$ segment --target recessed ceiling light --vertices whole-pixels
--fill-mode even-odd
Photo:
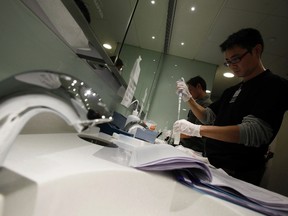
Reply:
[[[191,11],[195,11],[196,10],[195,6],[192,6],[191,9]]]
[[[226,72],[222,75],[225,77],[229,78],[233,78],[234,76],[234,74],[230,72]]]
[[[152,36],[152,39],[155,39],[155,36]]]
[[[155,1],[153,0],[151,2],[151,4],[155,4]]]
[[[103,43],[103,47],[107,49],[112,49],[112,46],[110,44],[106,43],[104,45]]]
[[[182,47],[184,44],[184,42],[181,42]]]

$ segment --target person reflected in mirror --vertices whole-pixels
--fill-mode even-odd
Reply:
[[[197,103],[202,106],[205,107],[209,106],[212,102],[209,95],[206,92],[207,85],[205,80],[200,76],[195,76],[186,82],[189,91],[193,98],[196,102]],[[180,137],[180,144],[185,147],[201,153],[205,156],[204,149],[204,147],[206,139],[205,137],[199,138],[201,137],[194,137],[183,134],[181,134]],[[193,113],[191,110],[189,110],[187,118],[188,121],[195,124],[202,124]]]
[[[242,78],[242,82],[225,90],[219,99],[205,108],[196,103],[189,91],[187,85],[183,82],[177,83],[177,91],[183,93],[183,100],[187,101],[193,113],[204,125],[194,124],[184,119],[176,121],[173,126],[174,131],[190,136],[206,137],[205,153],[209,160],[209,162],[217,168],[221,168],[234,177],[259,186],[265,170],[266,159],[265,157],[270,144],[277,134],[281,125],[284,114],[288,109],[288,80],[274,74],[268,69],[264,67],[261,58],[264,47],[263,39],[261,34],[258,30],[251,28],[244,28],[230,35],[220,46],[225,58],[225,65],[231,69],[236,76]]]
[[[111,56],[110,58],[118,70],[121,75],[123,68],[124,64],[122,60],[121,59],[116,57],[117,56]]]

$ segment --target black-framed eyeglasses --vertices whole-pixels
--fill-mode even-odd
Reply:
[[[248,54],[249,52],[250,51],[246,51],[246,52],[239,56],[233,57],[232,59],[228,60],[227,59],[225,63],[224,61],[224,65],[227,67],[228,67],[232,64],[235,64],[240,62],[244,56]]]

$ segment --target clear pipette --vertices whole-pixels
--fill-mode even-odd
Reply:
[[[183,93],[181,91],[178,96],[178,111],[177,120],[181,119],[180,118],[181,107],[182,97]],[[178,145],[180,142],[180,133],[176,133],[172,134],[174,135],[174,144]],[[182,76],[181,80],[184,82],[184,78]]]
[[[181,119],[180,118],[181,107],[182,97],[183,93],[181,91],[178,96],[178,111],[177,120]],[[182,76],[181,81],[185,82],[183,77]]]
[[[177,120],[181,119],[180,118],[181,107],[182,97],[182,93],[179,93],[178,102],[178,109]]]

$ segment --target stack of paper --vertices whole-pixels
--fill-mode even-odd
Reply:
[[[130,166],[135,167],[142,170],[148,170],[152,171],[153,170],[162,171],[180,169],[189,167],[190,170],[193,170],[194,175],[195,175],[200,179],[204,179],[208,181],[212,181],[212,177],[209,169],[207,165],[201,161],[186,154],[170,145],[164,144],[159,144],[155,145],[144,146],[134,150],[130,160]]]
[[[220,169],[216,169],[209,166],[202,161],[187,154],[167,144],[159,144],[155,145],[151,145],[138,148],[133,152],[130,162],[130,166],[143,170],[157,170],[159,171],[172,170],[178,180],[182,183],[197,190],[213,195],[226,200],[268,215],[288,215],[288,198],[279,194],[267,190],[234,178],[230,176]]]

